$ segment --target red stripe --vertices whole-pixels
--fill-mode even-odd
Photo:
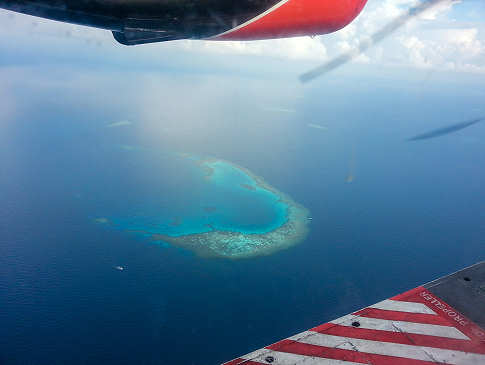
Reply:
[[[223,364],[224,365],[240,365],[238,364],[245,365],[258,365],[262,364],[260,362],[256,362],[239,358]]]
[[[367,329],[336,325],[329,326],[323,325],[312,329],[312,331],[330,335],[376,341],[402,344],[418,346],[422,346],[461,351],[485,354],[485,347],[474,341],[446,338],[417,334]]]
[[[447,320],[437,315],[430,314],[412,313],[402,312],[372,308],[366,308],[352,314],[365,317],[372,318],[397,321],[403,321],[417,323],[431,324],[447,326],[453,325]]]
[[[420,286],[400,294],[388,299],[400,301],[419,302],[421,302],[418,300],[413,300],[410,298],[422,291],[425,290],[424,287]]]
[[[449,305],[443,300],[437,296],[431,293],[425,288],[420,286],[407,292],[398,295],[390,299],[399,300],[404,300],[409,302],[422,303],[438,314],[439,316],[448,320],[459,330],[476,342],[481,342],[483,347],[485,347],[485,329],[481,328],[463,315],[458,311]]]
[[[336,325],[332,323],[326,323],[321,325],[320,325],[316,327],[309,329],[309,331],[312,331],[316,332],[325,333],[328,329],[333,327],[338,325]]]
[[[366,364],[381,365],[436,365],[436,362],[418,360],[406,358],[383,355],[373,354],[350,350],[333,348],[295,342],[290,340],[284,340],[276,344],[266,347],[275,351],[284,352],[301,355],[332,359],[349,361]],[[277,359],[277,355],[275,355],[276,361]]]

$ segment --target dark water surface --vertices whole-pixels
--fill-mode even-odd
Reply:
[[[130,104],[133,95],[121,90],[118,75],[85,70],[87,78],[102,79],[107,97],[92,97],[99,85],[87,86],[79,80],[53,86],[48,83],[50,76],[37,76],[38,84],[27,82],[22,75],[11,78],[9,96],[16,105],[15,112],[4,117],[0,131],[0,364],[216,364],[415,286],[484,258],[485,216],[484,125],[435,140],[410,145],[404,142],[405,137],[461,119],[483,100],[483,95],[472,87],[460,94],[440,92],[450,84],[427,86],[428,103],[422,104],[411,84],[380,83],[370,93],[367,86],[348,82],[342,90],[337,80],[306,90],[303,100],[281,95],[267,102],[280,108],[295,108],[295,113],[260,108],[255,100],[267,97],[265,86],[241,79],[239,84],[215,76],[217,87],[229,95],[225,103],[197,103],[209,81],[196,77],[178,85],[178,90],[163,85]],[[164,189],[157,196],[154,184],[161,174],[149,160],[131,159],[128,146],[140,146],[149,150],[174,151],[214,156],[243,165],[309,209],[313,217],[308,238],[301,244],[273,255],[244,260],[202,259],[185,250],[150,242],[139,235],[97,224],[93,221],[145,201],[157,202],[168,218],[176,207],[164,201]],[[175,191],[189,188],[190,173],[167,161],[164,180]],[[126,80],[126,86],[139,90],[168,81],[151,75],[144,81]],[[161,102],[154,94],[189,103],[192,108],[173,107],[170,102]],[[107,128],[108,123],[129,119],[131,125]],[[349,94],[357,102],[350,109],[345,101]],[[309,122],[325,125],[327,130],[308,127]],[[349,174],[355,177],[352,183],[345,183]],[[271,88],[282,89],[277,81]],[[113,269],[120,264],[124,271]]]

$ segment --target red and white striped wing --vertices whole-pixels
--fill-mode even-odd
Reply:
[[[254,365],[258,364],[291,365],[297,364],[308,365],[352,365],[361,364],[384,365],[417,365],[434,364],[485,365],[485,331],[425,287],[419,287],[412,290],[296,335],[226,363],[225,365]],[[485,300],[479,310],[485,311]]]

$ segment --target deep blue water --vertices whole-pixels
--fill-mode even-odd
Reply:
[[[105,150],[100,151],[92,162],[94,166],[105,163],[113,168],[96,170],[98,181],[104,181],[95,190],[85,191],[81,188],[74,196],[79,200],[86,198],[96,201],[96,206],[92,211],[93,221],[113,228],[140,233],[148,237],[153,234],[163,234],[173,236],[178,236],[219,230],[246,233],[266,233],[279,227],[287,221],[287,207],[276,193],[258,186],[254,178],[231,163],[221,160],[210,161],[203,157],[132,146],[113,146]],[[86,179],[92,178],[92,169]],[[107,187],[116,187],[106,193]],[[109,161],[103,160],[108,155]],[[212,169],[210,173],[205,168]],[[250,189],[240,184],[246,184]]]
[[[265,81],[217,75],[187,76],[174,83],[159,75],[78,68],[61,71],[46,67],[42,75],[28,70],[9,78],[8,96],[16,108],[1,119],[0,142],[0,364],[217,364],[425,282],[485,258],[485,171],[485,125],[481,124],[439,139],[412,143],[403,142],[408,136],[483,113],[483,84],[470,79],[460,84],[444,76],[424,84],[390,74],[356,82],[355,76],[336,77],[302,90],[286,79]],[[152,210],[177,217],[194,203],[194,195],[185,195],[178,207],[167,191],[190,191],[191,169],[184,170],[172,159],[162,159],[163,170],[155,167],[153,151],[174,151],[221,158],[244,166],[309,209],[313,218],[309,237],[302,244],[274,255],[238,261],[199,258],[184,250],[152,243],[137,235],[92,222],[97,217],[122,217],[125,212]],[[134,152],[119,146],[140,146],[150,152],[134,159]],[[133,125],[106,129],[108,123],[129,119]],[[261,104],[296,110],[292,112],[276,112]],[[54,81],[59,72],[73,77],[62,83]],[[309,128],[307,123],[323,124],[328,130]],[[350,185],[345,180],[350,171],[356,178]],[[228,98],[217,102],[220,88]],[[250,205],[242,213],[253,219]],[[117,264],[127,268],[121,272],[112,268]],[[283,93],[284,88],[294,88],[295,93]],[[77,73],[92,81],[75,78]]]

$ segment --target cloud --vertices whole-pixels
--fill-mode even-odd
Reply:
[[[269,57],[280,58],[295,60],[309,59],[314,60],[323,60],[328,57],[325,45],[316,39],[309,37],[297,37],[293,38],[255,41],[212,41],[190,40],[184,41],[182,45],[184,48],[199,51],[221,54],[261,55]]]
[[[485,46],[483,40],[478,39],[478,28],[464,28],[462,29],[441,29],[428,32],[426,37],[419,38],[415,36],[404,35],[399,38],[401,44],[405,49],[411,63],[418,67],[431,67],[439,69],[474,72],[485,72],[484,62],[485,52]]]
[[[432,7],[420,15],[419,18],[425,20],[435,20],[439,18],[441,16],[451,11],[453,6],[454,6],[461,3],[463,1],[459,0],[451,0],[449,1],[444,1],[439,3],[435,6]]]
[[[460,24],[465,23],[459,12],[455,11],[463,1],[460,0],[449,0],[432,7],[411,21],[381,44],[365,53],[365,57],[361,56],[354,61],[385,65],[395,65],[422,68],[432,68],[436,70],[447,70],[471,72],[485,72],[485,28],[482,22],[473,27],[460,28]],[[321,37],[321,41],[326,45],[329,54],[336,52],[344,52],[356,47],[385,25],[411,7],[419,3],[414,0],[385,0],[381,2],[369,3],[365,10],[351,25],[351,30],[339,32],[333,37]]]

